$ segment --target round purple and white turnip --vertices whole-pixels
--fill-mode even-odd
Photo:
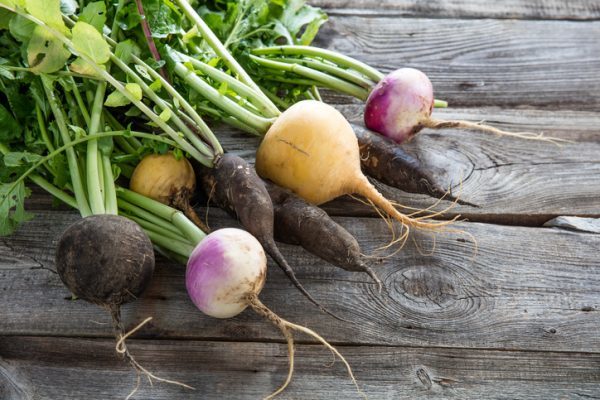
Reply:
[[[287,378],[283,385],[266,399],[269,399],[282,392],[290,383],[294,368],[294,343],[292,331],[300,331],[315,338],[342,360],[352,380],[356,384],[351,368],[341,354],[323,338],[308,328],[286,321],[274,313],[259,300],[258,296],[265,284],[267,264],[265,252],[259,242],[249,233],[240,229],[226,228],[214,232],[205,237],[195,248],[188,260],[186,275],[186,287],[191,300],[203,313],[216,318],[231,318],[241,313],[249,306],[257,313],[266,318],[280,330],[285,338],[288,346],[289,366]]]
[[[428,77],[421,71],[411,68],[403,68],[390,73],[377,84],[372,91],[367,101],[364,116],[366,127],[387,137],[398,143],[404,142],[418,132],[425,126],[425,122],[430,118],[434,105],[433,86]]]
[[[248,296],[259,294],[265,284],[267,263],[265,252],[257,239],[246,231],[230,228],[215,231],[199,243],[192,253],[188,261],[186,273],[186,285],[188,293],[193,302],[203,313],[216,318],[231,318],[243,312],[248,306]]]

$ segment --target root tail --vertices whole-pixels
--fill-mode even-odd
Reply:
[[[499,129],[492,126],[479,123],[475,123],[467,121],[455,120],[446,120],[428,119],[423,123],[424,127],[433,129],[454,128],[460,129],[475,130],[490,133],[499,136],[506,136],[518,138],[526,140],[545,141],[557,145],[560,143],[571,143],[571,141],[563,139],[544,136],[544,133],[522,132],[510,132]]]
[[[255,312],[267,319],[279,329],[286,338],[288,345],[288,353],[290,364],[288,375],[286,381],[278,390],[264,399],[271,399],[282,392],[289,384],[293,375],[294,353],[293,337],[290,330],[295,330],[306,334],[316,339],[321,343],[343,362],[353,383],[356,387],[358,392],[364,397],[366,397],[358,385],[352,370],[348,362],[339,352],[339,351],[318,334],[310,329],[300,325],[294,324],[280,317],[262,303],[254,293],[247,298],[248,303]]]
[[[160,382],[171,384],[193,390],[195,390],[195,388],[180,382],[166,379],[158,377],[150,372],[137,362],[134,357],[130,353],[126,344],[126,339],[132,335],[140,329],[146,324],[152,320],[152,316],[147,318],[131,330],[125,333],[121,318],[119,306],[111,306],[109,309],[112,318],[114,330],[117,335],[117,342],[115,348],[116,352],[122,355],[129,363],[137,373],[137,382],[135,387],[126,398],[126,400],[130,399],[138,391],[140,384],[140,377],[144,375],[152,386],[153,380]]]

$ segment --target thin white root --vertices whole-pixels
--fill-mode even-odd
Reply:
[[[149,381],[150,385],[153,385],[153,380],[174,385],[183,387],[188,389],[195,390],[193,387],[177,381],[161,378],[153,374],[136,361],[129,351],[126,344],[126,340],[145,325],[152,320],[152,316],[147,318],[125,334],[124,331],[120,316],[120,309],[116,306],[111,306],[109,309],[113,320],[113,324],[117,335],[117,341],[115,347],[115,351],[119,354],[123,355],[125,359],[129,362],[136,372],[138,378],[136,386],[126,399],[130,399],[138,390],[140,385],[140,377],[145,376]]]
[[[473,130],[478,130],[480,131],[494,134],[498,136],[504,136],[513,137],[526,140],[545,141],[556,145],[560,145],[560,143],[573,143],[573,141],[559,138],[548,137],[543,134],[545,133],[523,132],[511,132],[502,130],[489,125],[479,123],[475,123],[467,121],[453,120],[439,120],[430,118],[422,124],[428,128],[434,129],[449,128],[453,128]]]
[[[280,317],[272,311],[259,300],[256,294],[250,294],[246,299],[249,306],[258,314],[266,318],[282,332],[286,338],[288,345],[288,351],[290,366],[287,378],[283,385],[276,391],[265,398],[265,400],[273,398],[284,390],[290,384],[293,373],[294,354],[293,337],[291,334],[290,329],[302,332],[316,339],[320,342],[336,356],[340,358],[347,370],[350,377],[358,392],[366,399],[366,395],[362,391],[357,382],[350,366],[344,357],[331,345],[323,338],[315,332],[308,328],[294,324]]]

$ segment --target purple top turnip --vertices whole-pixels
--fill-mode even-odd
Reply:
[[[366,127],[400,143],[408,139],[424,127],[424,123],[431,116],[434,104],[433,86],[428,77],[420,71],[412,68],[402,68],[391,73],[379,82],[372,91],[367,101],[364,115]]]
[[[294,324],[279,317],[263,304],[258,298],[266,279],[267,260],[262,245],[249,233],[240,229],[228,228],[215,231],[210,234],[197,245],[189,258],[186,273],[186,287],[191,300],[204,313],[215,318],[230,318],[239,314],[249,306],[257,313],[266,318],[280,330],[286,339],[288,347],[289,367],[287,378],[283,385],[267,398],[271,398],[280,393],[287,387],[293,375],[294,355],[294,343],[292,331],[300,331],[315,338],[340,358],[346,367],[353,382],[356,383],[350,367],[342,355],[322,337],[308,328]]]
[[[523,139],[559,142],[564,140],[546,137],[542,134],[527,132],[508,132],[488,125],[459,120],[440,120],[431,117],[435,102],[432,83],[424,73],[416,69],[410,68],[403,68],[394,71],[383,78],[374,88],[367,99],[364,117],[366,127],[387,137],[398,143],[404,142],[426,127],[431,129],[454,128],[476,130],[495,134],[499,136],[511,136]]]

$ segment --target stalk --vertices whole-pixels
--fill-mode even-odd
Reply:
[[[264,117],[271,118],[279,116],[281,113],[271,101],[266,102],[263,100],[263,96],[257,96],[255,90],[253,90],[243,83],[227,74],[209,65],[191,57],[178,53],[177,56],[181,57],[183,60],[188,61],[197,69],[211,78],[217,81],[226,83],[226,84],[240,95],[249,99],[251,103],[255,105]]]
[[[179,62],[175,62],[174,67],[174,72],[183,80],[195,90],[201,94],[214,104],[219,106],[226,112],[241,121],[262,132],[266,132],[272,123],[272,120],[257,116],[228,98],[222,95],[214,88],[199,77]]]
[[[294,73],[315,81],[325,86],[364,100],[366,100],[369,94],[369,91],[354,84],[341,79],[299,64],[290,64],[273,60],[250,55],[251,59],[262,66]]]
[[[87,199],[84,188],[78,163],[78,159],[76,155],[73,147],[68,147],[66,151],[73,189],[80,213],[84,217],[89,216],[93,214]],[[67,145],[71,143],[71,140],[62,110],[59,104],[52,87],[48,87],[52,84],[42,77],[42,84],[57,124],[63,142]]]
[[[344,67],[350,68],[362,74],[375,82],[378,82],[384,78],[384,74],[366,64],[347,56],[331,51],[320,48],[309,46],[302,46],[289,45],[285,46],[279,46],[267,47],[253,50],[252,53],[256,55],[292,55],[301,56],[318,57]]]
[[[87,181],[88,195],[91,209],[94,214],[103,214],[106,212],[104,204],[103,184],[101,183],[100,174],[102,170],[99,158],[98,141],[96,138],[87,142],[86,163]],[[92,113],[89,128],[89,136],[95,136],[99,130],[106,88],[106,83],[101,83],[97,86],[92,109]]]
[[[238,75],[241,81],[256,91],[259,96],[263,97],[263,100],[269,102],[269,100],[260,90],[260,89],[253,80],[229,52],[225,46],[220,41],[208,26],[196,12],[187,0],[176,0],[177,3],[187,16],[189,20],[193,22],[204,39],[218,56],[222,59],[234,73]]]
[[[125,200],[151,212],[160,217],[172,223],[195,243],[199,243],[206,235],[203,231],[198,228],[194,223],[187,219],[183,213],[159,202],[143,196],[130,190],[122,188],[117,188],[117,194],[118,198]]]
[[[355,84],[369,91],[377,83],[347,69],[343,69],[339,67],[316,59],[283,57],[284,58],[277,58],[277,61],[293,64],[299,64],[309,68],[330,74],[339,78]]]

